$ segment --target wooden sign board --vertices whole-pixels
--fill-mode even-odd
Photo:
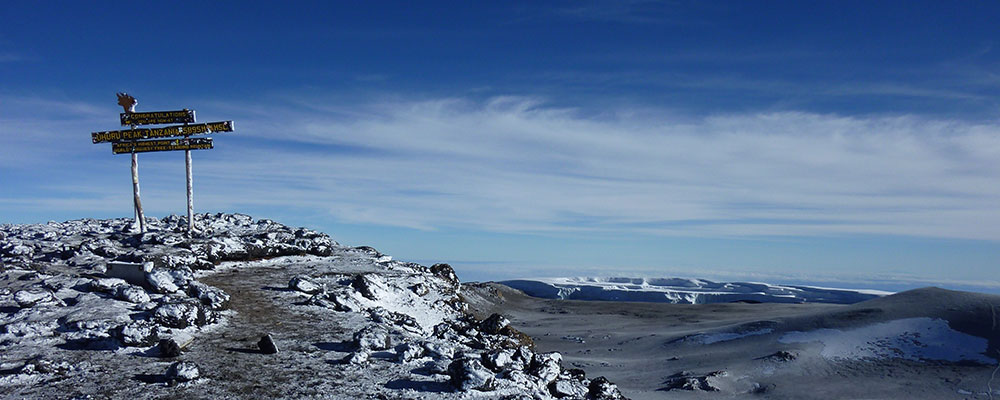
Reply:
[[[232,132],[234,129],[234,124],[232,120],[206,123],[164,127],[162,128],[143,128],[126,130],[106,131],[92,133],[92,140],[94,144],[105,142],[117,142],[141,139],[151,139],[171,137],[180,137],[221,132]]]
[[[162,140],[154,140],[113,143],[112,148],[114,154],[125,154],[145,152],[170,151],[181,150],[189,150],[212,149],[213,143],[211,138],[190,138],[186,139]]]
[[[185,110],[167,111],[120,113],[121,125],[125,126],[132,125],[167,124],[172,123],[191,123],[195,122],[195,110]]]

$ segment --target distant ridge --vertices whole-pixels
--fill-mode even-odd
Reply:
[[[697,304],[739,302],[782,303],[818,303],[851,304],[892,294],[884,291],[828,288],[792,285],[777,285],[753,282],[716,282],[707,280],[678,278],[576,277],[572,278],[537,278],[501,281],[499,283],[522,291],[531,296],[543,298],[602,301],[660,302],[664,303]]]

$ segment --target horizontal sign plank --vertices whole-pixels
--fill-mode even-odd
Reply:
[[[113,143],[112,148],[114,154],[128,154],[130,153],[185,150],[213,149],[213,142],[211,138],[188,138],[186,139],[162,140],[154,140]]]
[[[120,113],[121,126],[135,125],[164,124],[175,123],[191,123],[195,122],[195,110],[185,110],[165,111],[143,112]]]
[[[106,131],[92,133],[92,143],[115,142],[127,141],[139,139],[151,139],[171,137],[179,137],[220,132],[230,132],[234,130],[234,125],[233,121],[221,121],[215,122],[196,124],[172,126],[160,128],[142,128],[126,130]]]

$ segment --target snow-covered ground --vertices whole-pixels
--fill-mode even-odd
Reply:
[[[804,332],[794,331],[786,333],[778,339],[782,343],[802,343],[817,342],[823,345],[822,356],[833,360],[844,359],[862,360],[867,359],[898,358],[922,361],[926,360],[959,362],[970,361],[991,365],[997,361],[987,356],[988,339],[959,332],[951,328],[946,320],[925,317],[894,320],[846,330],[834,329],[821,329]]]
[[[499,283],[521,290],[529,295],[542,298],[609,301],[629,301],[698,304],[738,302],[783,303],[820,303],[851,304],[891,294],[883,291],[827,288],[810,286],[780,285],[752,282],[716,282],[699,279],[667,278],[636,278],[614,277],[606,278],[577,277],[573,278],[537,278],[503,281]]]
[[[551,398],[622,399],[615,385],[602,378],[588,379],[584,370],[563,368],[561,354],[536,351],[531,338],[520,332],[499,314],[477,319],[467,313],[457,276],[448,264],[425,265],[396,261],[370,247],[343,247],[322,233],[237,214],[200,215],[195,219],[201,233],[186,235],[184,217],[147,218],[149,233],[131,233],[130,220],[81,220],[43,224],[0,226],[0,398],[522,398]]]

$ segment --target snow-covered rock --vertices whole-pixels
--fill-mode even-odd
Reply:
[[[188,235],[185,217],[147,218],[148,233],[133,234],[130,219],[53,222],[46,225],[0,225],[0,305],[9,311],[0,315],[0,393],[19,398],[50,398],[73,394],[133,398],[240,396],[245,388],[230,378],[246,373],[241,364],[229,362],[247,354],[260,357],[253,345],[264,331],[281,336],[284,344],[275,365],[257,364],[254,374],[269,368],[298,368],[299,363],[313,366],[297,371],[305,383],[284,385],[278,397],[413,398],[424,389],[444,398],[486,397],[543,399],[579,396],[580,387],[591,383],[564,370],[556,354],[535,355],[530,338],[515,329],[507,319],[497,314],[481,321],[466,313],[468,306],[458,294],[461,282],[447,263],[429,267],[395,260],[370,247],[342,247],[324,234],[236,214],[198,214],[195,222],[201,232]],[[141,272],[134,282],[106,275],[109,264],[126,264]],[[146,384],[197,380],[205,368],[214,385],[180,385],[187,392],[165,392],[178,387]],[[163,364],[150,362],[148,357],[185,358],[162,374]],[[315,374],[316,367],[325,368],[341,359],[345,365],[334,374]],[[54,364],[74,366],[62,369],[33,362],[40,353]],[[44,382],[39,375],[56,371],[68,378]],[[256,347],[266,353],[275,341],[260,340]],[[330,392],[308,392],[313,385],[326,386]],[[315,348],[330,352],[332,357],[316,357]],[[434,385],[453,385],[453,392]],[[226,279],[206,282],[224,274]],[[341,379],[330,384],[323,379]]]
[[[169,366],[165,374],[166,379],[174,381],[183,382],[191,381],[200,377],[200,371],[195,363],[183,361],[181,362],[177,362]]]

